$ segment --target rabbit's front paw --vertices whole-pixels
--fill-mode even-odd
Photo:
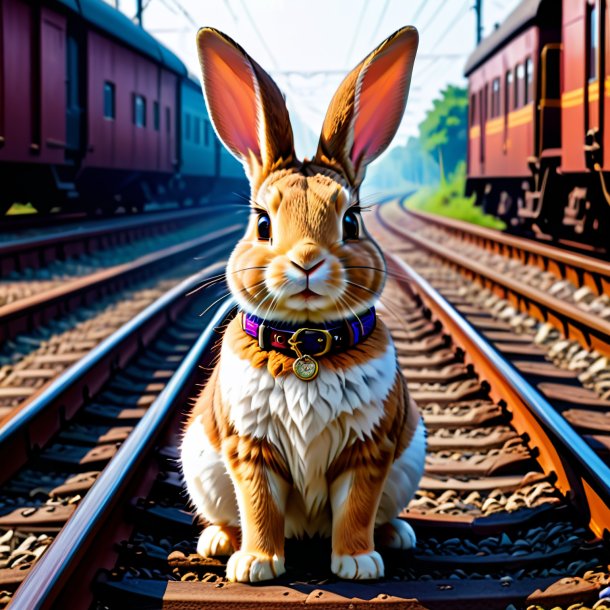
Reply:
[[[231,555],[236,547],[235,532],[235,528],[214,525],[210,525],[204,529],[199,538],[197,546],[197,553],[204,557],[227,556]]]
[[[340,555],[332,554],[331,563],[331,568],[332,572],[341,578],[353,580],[366,580],[382,578],[384,575],[384,564],[382,559],[378,552],[374,551],[353,556],[349,555]]]
[[[376,531],[376,545],[386,548],[405,550],[412,549],[416,544],[416,536],[414,530],[406,521],[396,518],[378,527]]]
[[[261,555],[255,554],[244,551],[236,551],[230,558],[227,564],[226,573],[228,580],[236,582],[256,582],[273,579],[285,572],[284,557]]]

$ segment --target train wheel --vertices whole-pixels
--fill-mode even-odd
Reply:
[[[495,216],[497,215],[499,202],[495,192],[491,183],[486,183],[482,191],[477,193],[477,200],[481,202],[481,205],[485,213]]]
[[[549,164],[541,167],[542,181],[540,187],[540,197],[539,212],[537,217],[533,221],[532,225],[535,231],[551,237],[556,238],[561,234],[563,228],[562,219],[562,215],[564,207],[563,203],[566,199],[565,190],[562,178],[557,172],[557,167],[553,164]]]

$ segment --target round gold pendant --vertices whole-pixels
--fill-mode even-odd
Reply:
[[[305,355],[296,359],[293,364],[293,373],[301,380],[306,381],[310,381],[316,378],[319,371],[319,367],[317,361],[309,355]]]

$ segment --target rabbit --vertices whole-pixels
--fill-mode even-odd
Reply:
[[[381,44],[346,77],[331,101],[314,158],[300,162],[295,155],[292,129],[282,93],[269,75],[233,40],[216,29],[202,28],[197,36],[204,95],[213,125],[222,142],[244,165],[251,187],[251,214],[245,234],[233,250],[226,271],[227,282],[240,310],[224,330],[218,361],[191,411],[181,444],[181,465],[188,493],[198,515],[207,522],[196,547],[201,556],[228,556],[227,577],[231,581],[254,582],[272,579],[285,572],[284,538],[331,537],[331,571],[342,579],[377,579],[384,576],[384,562],[374,546],[408,549],[416,545],[414,530],[397,516],[415,493],[423,472],[426,447],[425,427],[417,407],[409,396],[390,334],[373,310],[387,277],[382,251],[364,229],[358,194],[368,164],[386,149],[396,132],[405,109],[418,40],[417,29],[404,26]]]

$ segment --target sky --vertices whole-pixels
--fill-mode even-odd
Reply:
[[[312,137],[319,134],[327,107],[342,78],[385,38],[403,25],[415,25],[420,33],[420,42],[406,112],[393,145],[404,144],[409,136],[417,135],[418,126],[442,88],[449,84],[466,85],[462,73],[466,59],[475,46],[475,21],[474,0],[309,0],[305,3],[294,0],[142,0],[145,8],[143,16],[144,27],[181,58],[193,75],[200,76],[194,35],[199,27],[212,26],[230,35],[264,68],[272,75],[286,96],[293,123],[301,122],[310,129],[295,128],[296,151],[300,157],[313,155]],[[519,4],[519,0],[483,0],[484,34],[488,34]],[[131,18],[135,16],[136,0],[105,0],[118,7]]]

